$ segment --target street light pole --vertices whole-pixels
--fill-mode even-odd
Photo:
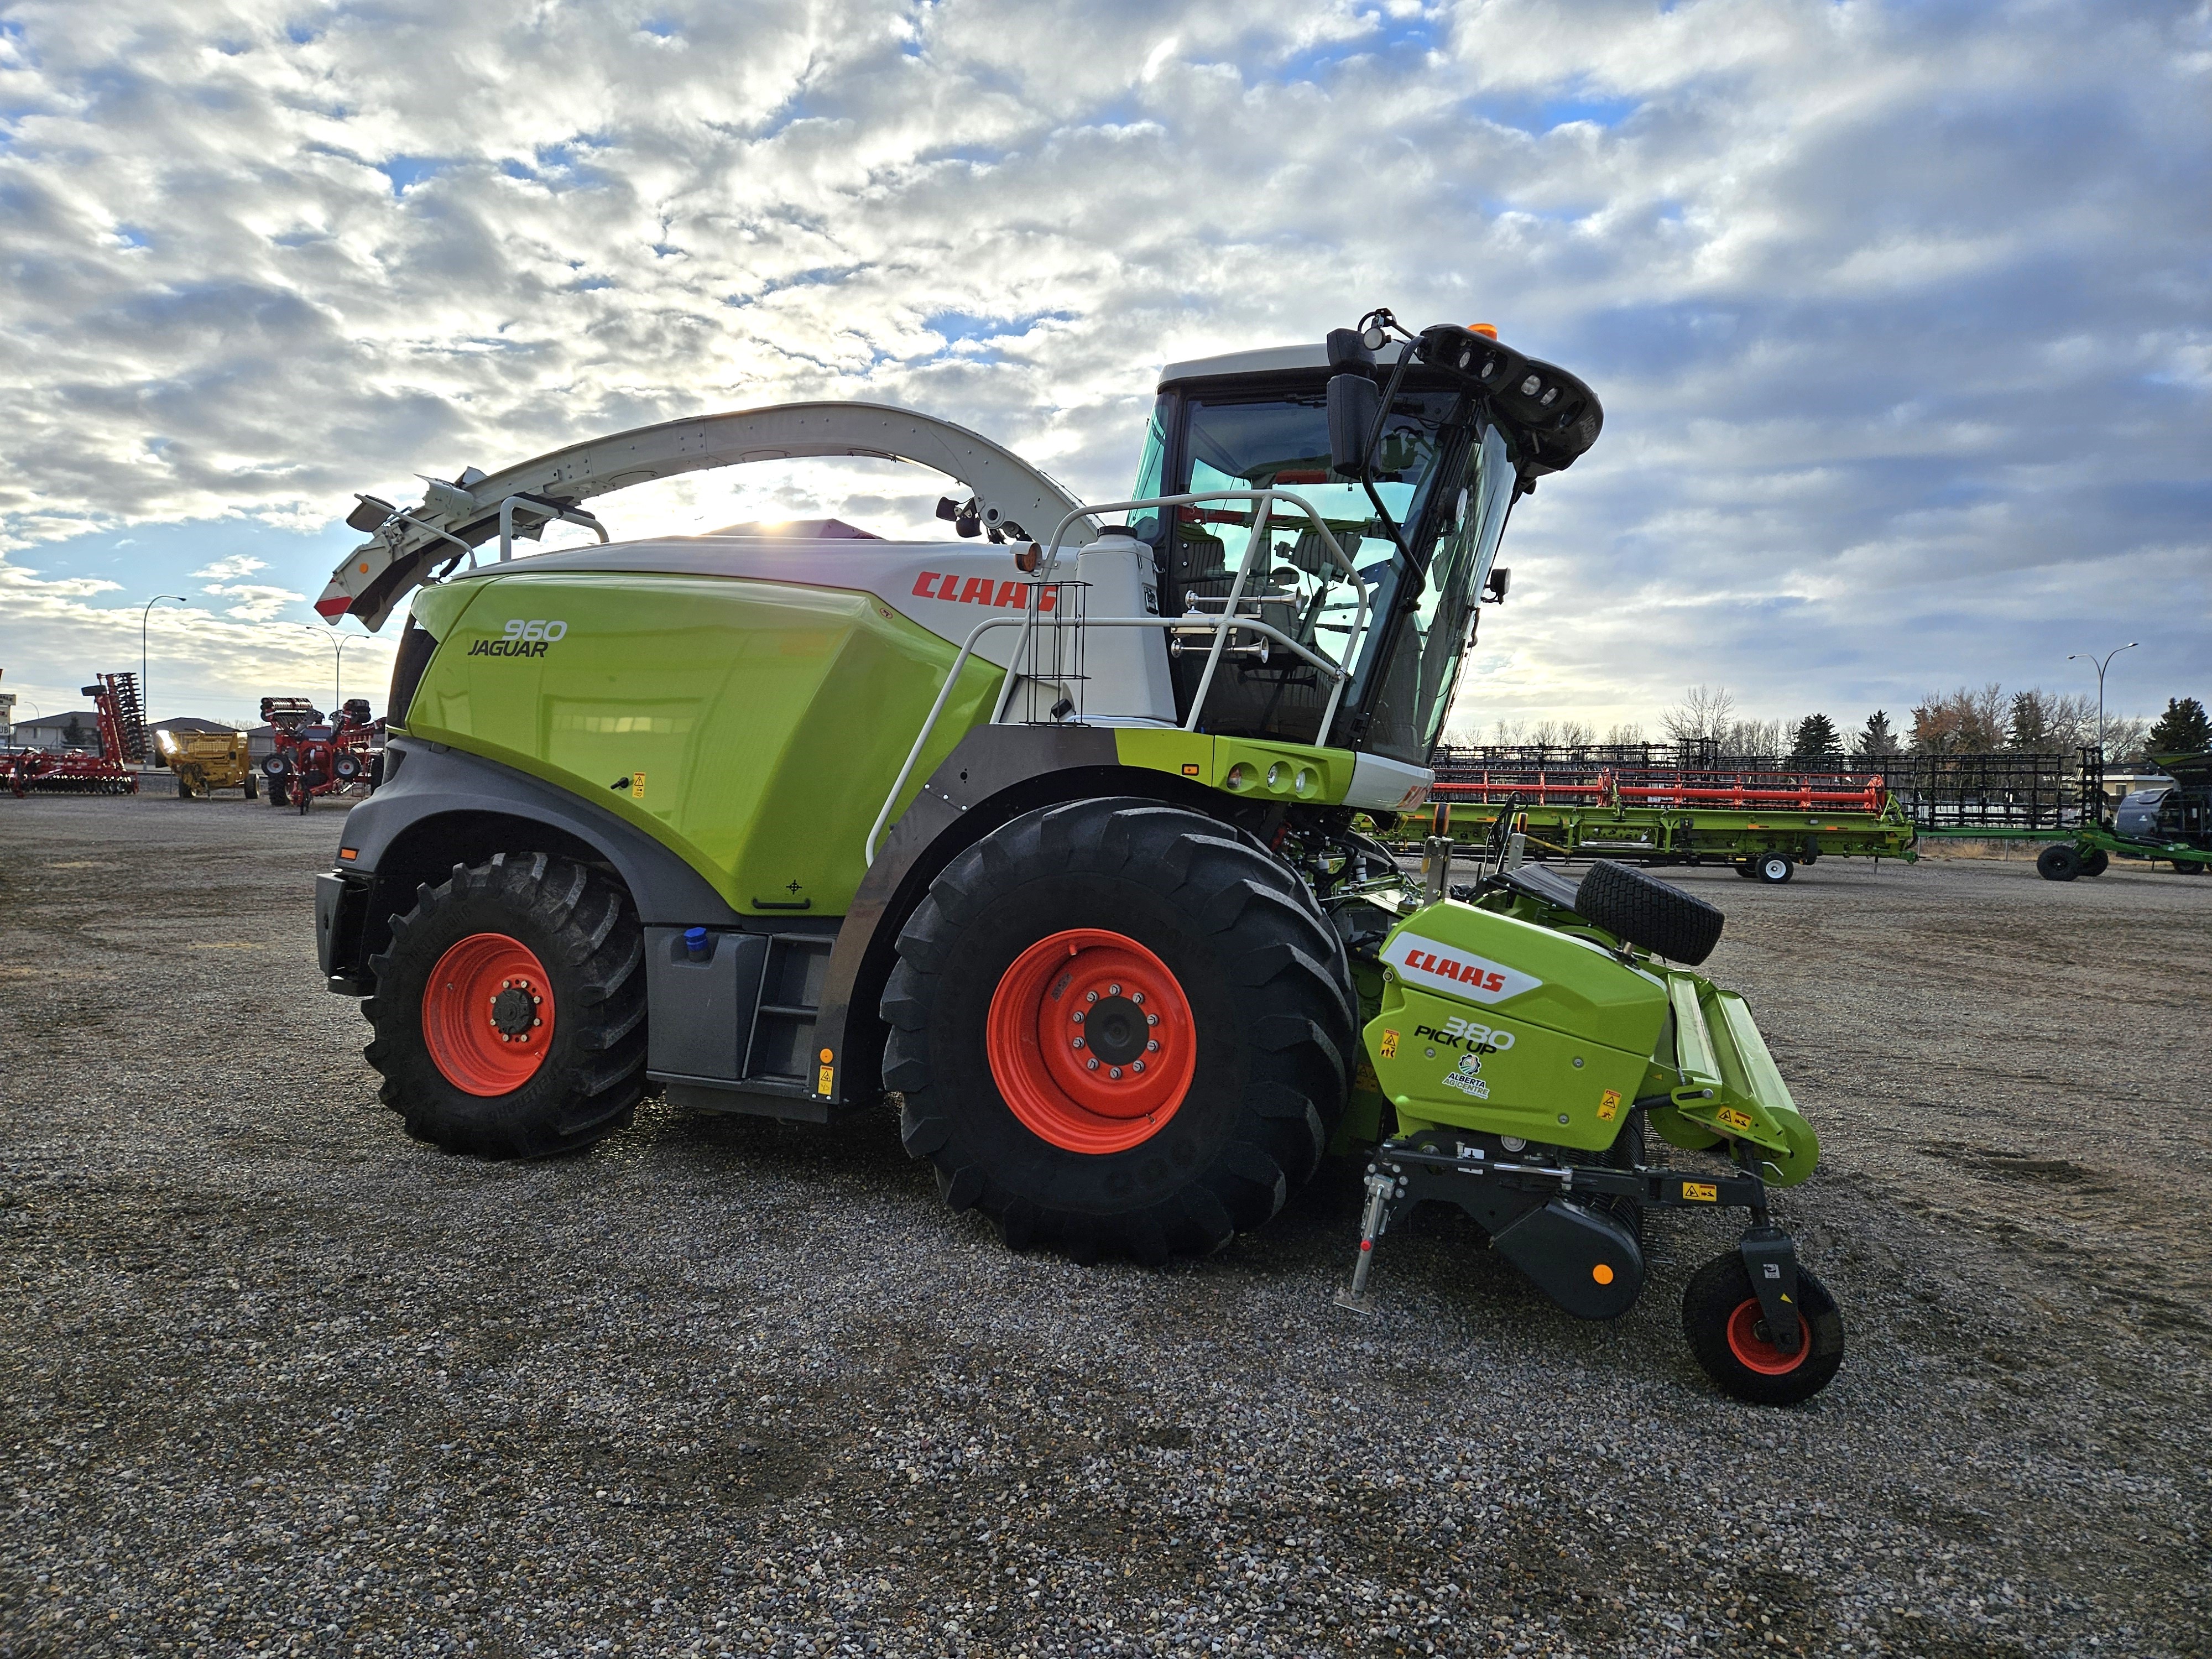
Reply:
[[[170,600],[188,605],[189,600],[184,596],[157,595],[147,602],[142,611],[142,659],[139,690],[142,719],[150,726],[152,718],[149,690],[147,652],[147,625],[152,606],[155,604]]]
[[[2098,684],[2098,745],[2100,764],[2105,757],[2105,681],[2107,668],[2112,659],[2124,650],[2136,647],[2139,642],[2130,641],[2112,649],[2100,659],[2093,653],[2069,653],[2068,660],[2086,659],[2094,664]]]
[[[337,664],[334,674],[334,691],[333,702],[337,708],[343,708],[342,684],[343,653],[345,646],[362,635],[338,635],[337,639]]]
[[[294,623],[290,624],[337,646],[337,663],[342,665],[343,638],[334,638],[327,629],[317,628],[309,624]],[[334,665],[334,694],[338,689],[338,667]],[[335,702],[331,713],[334,719],[337,712]]]

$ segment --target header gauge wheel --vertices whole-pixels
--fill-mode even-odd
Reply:
[[[1357,1032],[1343,946],[1299,878],[1248,836],[1213,819],[1144,799],[1109,799],[1044,808],[1006,824],[952,860],[902,929],[881,1011],[890,1026],[884,1081],[903,1096],[902,1135],[909,1153],[934,1164],[941,1193],[955,1209],[981,1209],[1013,1246],[1048,1245],[1083,1261],[1111,1253],[1155,1263],[1176,1254],[1202,1254],[1269,1218],[1316,1166],[1341,1110]]]

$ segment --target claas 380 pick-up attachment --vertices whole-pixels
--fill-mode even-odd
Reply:
[[[1697,897],[1625,866],[1599,862],[1577,883],[1548,869],[1486,860],[1482,878],[1447,898],[1439,893],[1451,843],[1432,840],[1427,852],[1432,890],[1415,900],[1379,890],[1351,927],[1354,972],[1371,1014],[1362,1035],[1370,1065],[1352,1099],[1352,1117],[1391,1121],[1370,1158],[1361,1243],[1346,1304],[1364,1309],[1376,1240],[1409,1207],[1433,1198],[1458,1205],[1488,1234],[1493,1246],[1565,1310],[1585,1318],[1613,1318],[1635,1304],[1645,1283],[1644,1224],[1652,1211],[1746,1209],[1750,1222],[1739,1243],[1692,1275],[1683,1301],[1684,1331],[1701,1366],[1731,1395],[1773,1404],[1802,1400],[1826,1385],[1841,1364],[1844,1333],[1835,1304],[1769,1214],[1768,1189],[1802,1182],[1818,1161],[1818,1140],[1796,1106],[1741,997],[1692,972],[1719,941],[1722,913]],[[1723,1153],[1721,1168],[1648,1162],[1647,1131],[1678,1150]]]
[[[1210,1250],[1270,1218],[1332,1147],[1374,1160],[1369,1236],[1424,1195],[1469,1206],[1509,1257],[1572,1312],[1617,1313],[1641,1285],[1640,1216],[1674,1203],[1750,1207],[1744,1245],[1696,1283],[1699,1352],[1723,1385],[1756,1399],[1808,1393],[1833,1369],[1834,1319],[1765,1213],[1765,1189],[1809,1168],[1812,1147],[1739,1002],[1660,960],[1635,930],[1495,874],[1471,904],[1413,893],[1368,830],[1421,805],[1441,730],[1513,503],[1589,449],[1602,418],[1589,387],[1475,327],[1404,328],[1382,311],[1321,342],[1171,365],[1164,374],[1130,499],[1085,505],[1006,448],[951,424],[901,409],[813,403],[665,423],[433,484],[412,508],[364,496],[351,521],[366,532],[319,606],[376,628],[412,596],[390,694],[384,787],[348,817],[336,867],[318,883],[318,932],[331,989],[362,999],[384,1099],[422,1139],[489,1157],[568,1153],[619,1129],[647,1089],[684,1108],[823,1123],[896,1099],[904,1142],[955,1210],[981,1212],[1012,1245],[1152,1261]],[[753,459],[836,454],[907,459],[953,477],[951,540],[901,543],[830,523],[615,542],[586,501],[634,483]],[[1644,1123],[1734,1153],[1703,1176],[1644,1166]],[[600,544],[520,557],[516,547],[559,522]]]

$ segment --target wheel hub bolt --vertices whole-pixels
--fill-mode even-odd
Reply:
[[[1079,1036],[1073,1040],[1072,1045],[1073,1048],[1079,1050],[1085,1048],[1085,1042],[1082,1037]]]
[[[1140,1006],[1146,1002],[1146,997],[1142,992],[1133,993],[1131,1000],[1136,1005]]]
[[[1093,991],[1086,994],[1086,1004],[1095,1004],[1100,1000],[1097,992]]]
[[[1079,1024],[1084,1023],[1085,1017],[1085,1011],[1078,1010],[1072,1016],[1073,1023]]]
[[[1160,1046],[1157,1040],[1148,1040],[1146,1045],[1146,1051],[1150,1053],[1158,1051]],[[1137,1063],[1141,1066],[1142,1061]]]
[[[1146,1063],[1141,1059],[1133,1062],[1133,1068],[1134,1072],[1141,1073],[1145,1070]]]
[[[1098,1068],[1099,1061],[1094,1057],[1086,1060],[1086,1069],[1094,1071]]]
[[[1117,996],[1121,994],[1121,988],[1118,983],[1109,984],[1108,990],[1108,995]]]
[[[1117,1066],[1109,1068],[1109,1078],[1118,1080],[1121,1076],[1121,1069]]]
[[[1155,1014],[1147,1014],[1146,1017],[1147,1026],[1158,1025],[1159,1017]]]

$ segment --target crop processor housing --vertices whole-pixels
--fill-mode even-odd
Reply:
[[[319,880],[316,924],[331,988],[363,1000],[383,1098],[420,1138],[483,1156],[538,1156],[586,1146],[623,1125],[648,1088],[683,1107],[824,1123],[894,1095],[905,1142],[955,1210],[981,1210],[1012,1244],[1152,1261],[1208,1250],[1267,1220],[1332,1146],[1370,1161],[1353,1302],[1364,1306],[1375,1238],[1424,1199],[1455,1202],[1562,1308],[1590,1318],[1618,1315],[1642,1290],[1645,1213],[1672,1207],[1745,1207],[1750,1230],[1690,1283],[1684,1314],[1693,1351],[1720,1386],[1747,1400],[1794,1401],[1826,1384],[1842,1355],[1836,1308],[1768,1215],[1767,1192],[1808,1174],[1818,1151],[1740,999],[1690,972],[1718,939],[1717,911],[1634,870],[1601,864],[1580,884],[1491,859],[1458,898],[1411,881],[1368,831],[1416,808],[1512,504],[1595,441],[1600,404],[1576,378],[1467,327],[1407,331],[1381,311],[1326,342],[1176,364],[1164,373],[1130,500],[1085,505],[1000,445],[928,416],[858,404],[804,404],[665,423],[431,486],[415,508],[363,497],[350,522],[368,532],[319,607],[380,627],[412,594],[388,706],[385,784],[347,818],[336,869]],[[585,502],[630,483],[745,460],[839,454],[908,459],[958,479],[945,542],[886,542],[839,526],[614,542]],[[600,544],[516,559],[514,546],[557,520],[583,526]],[[1644,1127],[1716,1158],[1685,1170],[1644,1161]]]

